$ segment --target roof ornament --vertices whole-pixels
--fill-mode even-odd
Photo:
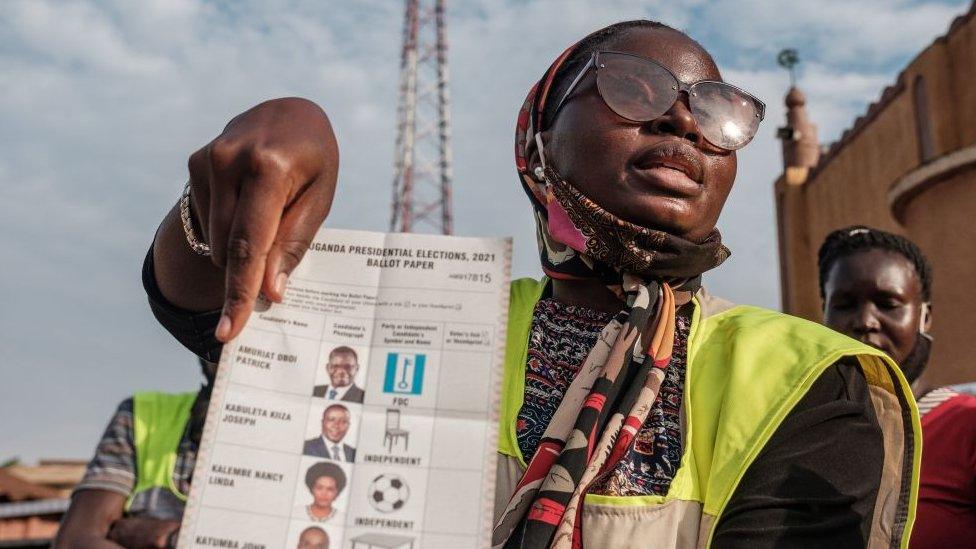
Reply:
[[[800,62],[798,52],[795,48],[787,48],[782,50],[781,50],[777,56],[777,63],[788,71],[790,76],[790,82],[791,88],[796,87],[796,73],[795,66]]]

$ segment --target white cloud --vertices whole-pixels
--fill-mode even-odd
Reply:
[[[772,59],[771,55],[784,46],[802,46],[805,54],[824,63],[871,67],[901,60],[925,47],[936,35],[945,31],[953,17],[964,11],[968,3],[964,0],[917,2],[906,0],[865,0],[854,2],[843,0],[821,0],[814,2],[763,0],[719,0],[710,4],[702,11],[703,25],[712,34],[747,51],[764,53],[763,59]]]
[[[24,50],[25,54],[36,56],[49,64],[67,69],[90,70],[110,74],[122,73],[131,75],[150,74],[165,69],[166,59],[138,51],[126,43],[118,28],[105,15],[103,11],[88,3],[75,2],[56,5],[44,2],[21,1],[9,3],[5,11],[5,26],[10,32],[10,41]]]

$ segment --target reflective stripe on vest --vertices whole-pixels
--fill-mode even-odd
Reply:
[[[136,495],[146,490],[157,488],[167,489],[182,501],[186,501],[186,495],[181,493],[173,483],[178,448],[190,416],[190,411],[198,393],[192,392],[186,393],[138,392],[133,397],[133,434],[136,465],[136,485],[126,502],[125,509],[129,509]]]
[[[591,521],[583,523],[584,541],[592,536],[602,540],[642,507],[651,510],[671,503],[669,522],[692,525],[693,534],[679,533],[676,544],[708,546],[716,523],[743,475],[787,415],[826,369],[844,357],[855,357],[868,383],[871,400],[884,436],[885,462],[869,542],[871,546],[907,546],[916,501],[921,444],[919,418],[909,386],[894,362],[883,353],[815,323],[760,308],[732,305],[714,314],[703,305],[704,293],[696,296],[689,337],[683,410],[685,416],[683,457],[666,496],[610,496],[587,494],[583,514],[590,508]],[[499,434],[499,452],[526,466],[517,442],[515,425],[523,397],[528,341],[534,308],[549,281],[522,279],[512,282]],[[587,523],[608,531],[587,533]]]

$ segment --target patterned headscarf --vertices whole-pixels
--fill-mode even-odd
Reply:
[[[580,371],[567,390],[493,532],[493,547],[551,548],[581,548],[580,530],[582,503],[588,489],[599,476],[611,471],[632,445],[657,396],[671,358],[675,330],[676,296],[673,286],[686,297],[696,288],[702,273],[722,263],[730,255],[716,230],[700,244],[663,232],[640,227],[614,216],[559,176],[553,167],[548,165],[539,180],[528,169],[528,145],[536,136],[556,73],[577,48],[578,43],[561,54],[530,92],[518,116],[515,151],[519,177],[534,207],[542,267],[548,276],[558,279],[600,279],[628,305],[603,330]]]

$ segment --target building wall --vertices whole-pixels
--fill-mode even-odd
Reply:
[[[0,519],[0,542],[28,541],[33,540],[53,540],[58,530],[60,517],[46,517],[32,516],[27,517]]]
[[[934,338],[931,364],[933,370],[927,379],[938,384],[976,381],[976,342],[971,329],[976,325],[976,294],[973,287],[976,280],[976,181],[976,172],[971,169],[939,183],[915,197],[905,208],[903,218],[912,238],[925,252],[933,263],[932,332]]]
[[[849,135],[844,146],[835,150],[814,169],[804,183],[790,184],[781,179],[777,191],[783,193],[783,210],[780,215],[789,228],[785,247],[787,271],[781,274],[789,289],[782,298],[786,312],[817,321],[821,320],[821,303],[817,278],[816,255],[820,244],[828,233],[838,228],[854,224],[863,224],[898,233],[904,233],[887,206],[887,194],[892,182],[919,164],[910,94],[901,87],[891,88],[888,104],[873,113],[873,117],[855,134]]]
[[[817,321],[821,320],[821,303],[817,281],[816,252],[825,236],[834,229],[853,224],[864,224],[908,236],[918,243],[934,265],[933,334],[936,340],[928,381],[941,384],[976,380],[976,341],[967,330],[976,323],[976,294],[969,288],[976,279],[976,171],[973,164],[957,166],[902,195],[896,212],[890,205],[895,186],[949,155],[976,145],[976,21],[973,4],[967,14],[954,20],[948,32],[919,54],[882,95],[829,150],[807,177],[792,181],[786,172],[776,183],[784,310]],[[928,138],[918,135],[928,125]]]

